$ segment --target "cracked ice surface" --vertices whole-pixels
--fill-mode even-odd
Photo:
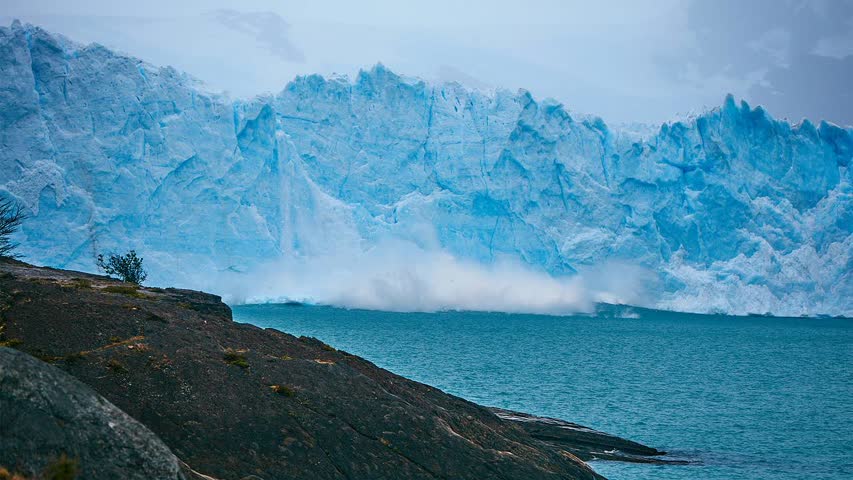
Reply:
[[[159,68],[95,45],[81,46],[37,28],[15,24],[0,31],[0,188],[26,205],[33,213],[20,238],[25,259],[54,266],[92,270],[95,252],[135,248],[144,254],[154,282],[212,289],[218,276],[252,272],[273,262],[356,256],[395,241],[486,268],[508,261],[561,280],[612,261],[635,265],[653,274],[643,298],[599,298],[697,312],[853,315],[851,172],[853,131],[827,123],[790,125],[728,96],[720,107],[684,121],[665,124],[644,136],[609,127],[599,118],[575,115],[556,102],[536,100],[529,92],[475,92],[454,84],[433,85],[399,76],[379,65],[351,80],[313,76],[297,78],[278,94],[239,102],[207,91],[191,78],[171,68]]]

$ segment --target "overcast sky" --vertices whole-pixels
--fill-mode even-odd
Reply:
[[[766,107],[773,115],[797,121],[803,118],[853,125],[853,0],[644,0],[600,2],[560,0],[488,1],[312,0],[135,0],[1,0],[0,19],[6,26],[16,17],[84,43],[97,42],[158,65],[172,65],[238,97],[278,91],[297,74],[340,72],[352,76],[380,61],[398,73],[431,80],[456,80],[475,88],[527,88],[538,98],[554,97],[571,110],[599,115],[612,122],[661,122],[721,104],[726,93]]]

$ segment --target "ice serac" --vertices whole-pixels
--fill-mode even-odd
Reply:
[[[209,288],[208,280],[224,272],[247,272],[276,258],[309,258],[337,251],[366,250],[392,238],[487,265],[509,257],[555,276],[566,276],[614,260],[640,265],[658,277],[649,306],[698,312],[853,315],[853,217],[850,163],[853,152],[853,130],[824,122],[789,124],[728,96],[720,107],[683,121],[668,123],[644,137],[605,124],[601,119],[573,114],[552,100],[539,101],[526,91],[481,93],[453,83],[434,85],[402,77],[379,65],[351,80],[310,76],[297,78],[278,94],[238,102],[207,91],[191,78],[170,68],[159,68],[95,45],[81,46],[35,27],[14,24],[0,33],[0,188],[32,209],[21,238],[25,257],[45,264],[91,270],[95,252],[133,247],[144,252],[154,281]]]

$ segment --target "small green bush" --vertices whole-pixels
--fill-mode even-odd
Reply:
[[[238,350],[231,348],[227,348],[223,353],[223,357],[226,363],[237,366],[243,368],[248,368],[249,364],[246,358],[245,354],[245,350]]]
[[[126,366],[117,360],[112,359],[107,362],[108,369],[115,373],[128,373]]]
[[[147,296],[137,290],[140,288],[136,285],[132,286],[115,285],[113,286],[108,286],[103,288],[102,291],[110,293],[114,293],[121,294],[135,298],[147,298]]]
[[[16,338],[12,338],[10,339],[4,340],[0,340],[0,347],[4,347],[15,348],[23,343],[22,339]]]
[[[63,357],[53,355],[40,351],[30,352],[32,356],[46,363],[50,364],[54,364],[59,361],[63,359]]]
[[[282,396],[289,397],[294,397],[296,394],[296,390],[289,386],[283,385],[279,385],[271,385],[270,387],[273,392]]]
[[[72,288],[81,289],[92,289],[92,283],[90,280],[81,278],[73,278],[68,286]]]
[[[64,357],[64,361],[69,364],[74,363],[80,360],[85,359],[85,354],[82,352],[74,352],[69,354]]]
[[[66,454],[62,454],[58,459],[50,463],[46,468],[42,477],[46,480],[75,480],[79,473],[79,464],[78,460],[68,458]]]
[[[7,468],[0,466],[0,480],[29,480],[24,476],[15,472],[10,472]]]
[[[165,318],[161,316],[154,313],[148,312],[146,319],[148,321],[152,321],[164,323],[169,323],[169,321]]]
[[[106,260],[103,254],[98,255],[96,261],[97,266],[108,275],[117,277],[125,282],[136,284],[141,284],[147,277],[147,273],[142,265],[143,259],[137,256],[135,250],[131,250],[124,255],[110,254]]]
[[[0,202],[0,258],[16,258],[19,256],[13,252],[19,245],[11,240],[12,235],[19,229],[21,224],[27,217],[21,206],[12,200],[3,198]]]

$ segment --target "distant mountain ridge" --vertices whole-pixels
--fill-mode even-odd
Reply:
[[[380,64],[351,81],[313,76],[295,78],[280,94],[243,101],[206,93],[189,77],[169,67],[157,68],[97,45],[80,47],[38,28],[16,24],[0,30],[0,188],[26,204],[34,214],[23,230],[22,253],[31,260],[64,267],[92,269],[94,252],[131,246],[144,251],[155,281],[209,288],[208,278],[229,271],[249,271],[275,258],[315,258],[334,252],[359,252],[393,239],[486,265],[508,258],[558,277],[614,261],[639,265],[654,275],[643,305],[684,311],[789,315],[853,315],[853,217],[850,163],[853,152],[853,131],[826,122],[791,125],[727,96],[722,106],[683,122],[667,123],[648,139],[607,126],[600,118],[574,116],[553,100],[538,101],[527,91],[484,94],[454,84],[432,85],[398,76]]]

